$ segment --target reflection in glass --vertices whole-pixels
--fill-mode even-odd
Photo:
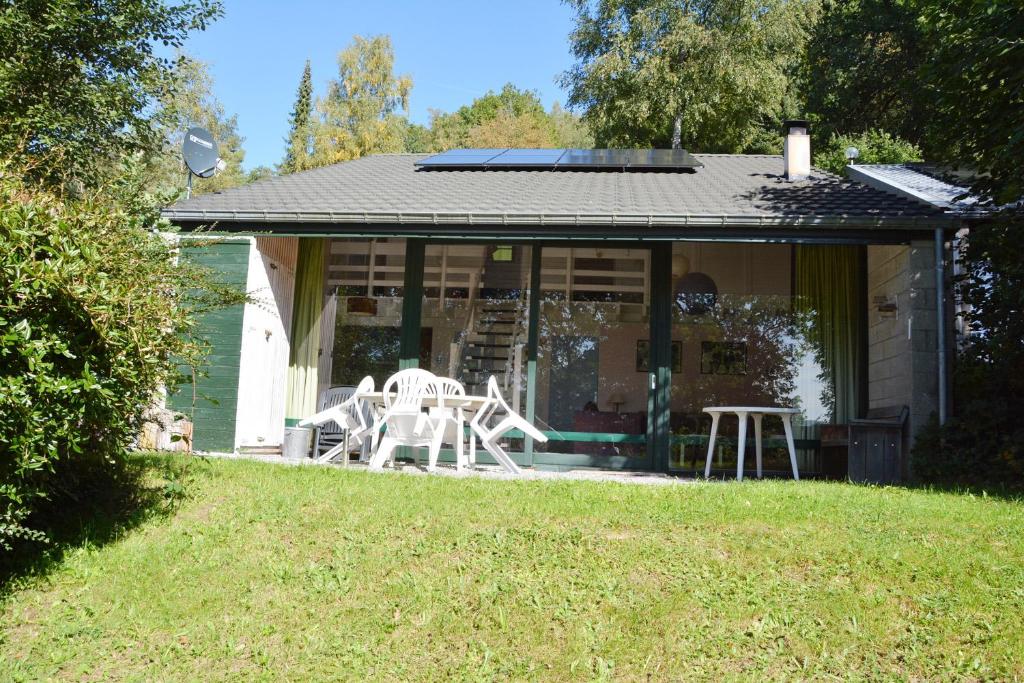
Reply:
[[[571,462],[577,465],[642,467],[645,463],[648,395],[646,369],[641,369],[644,343],[649,343],[648,282],[649,252],[645,249],[545,248],[542,252],[542,276],[537,381],[537,426],[552,436],[546,444],[534,446],[539,452],[571,454]]]
[[[326,289],[335,296],[335,320],[330,362],[330,377],[332,386],[355,386],[366,375],[374,376],[376,386],[381,386],[386,379],[398,369],[400,331],[402,316],[402,293],[405,265],[405,241],[400,239],[353,240],[344,239],[331,239],[328,259]]]
[[[821,298],[794,291],[795,250],[787,245],[757,244],[681,243],[674,245],[674,257],[683,257],[692,271],[674,281],[676,297],[673,313],[672,339],[682,345],[682,369],[673,369],[670,424],[673,435],[670,466],[675,469],[700,469],[704,462],[711,419],[701,411],[708,406],[783,406],[800,408],[801,416],[795,421],[798,440],[817,438],[817,425],[843,419],[836,411],[836,387],[846,392],[854,374],[840,379],[829,365],[837,356],[836,347],[823,332],[823,327],[845,334],[858,323],[855,316],[837,317],[822,310]],[[735,468],[736,419],[726,420],[719,427],[726,437],[717,443],[712,467],[723,469]],[[765,469],[786,469],[787,454],[777,434],[782,426],[766,419]],[[696,273],[704,273],[717,284],[717,295],[697,301],[696,311],[689,285],[679,286],[679,281]],[[814,448],[798,448],[798,457],[804,470],[816,468]]]
[[[437,374],[454,378],[463,383],[470,394],[485,395],[488,377],[495,375],[505,397],[514,410],[521,411],[525,396],[525,371],[528,324],[528,292],[531,251],[529,246],[452,244],[426,246],[422,324],[425,343],[430,349],[429,359],[421,365]]]

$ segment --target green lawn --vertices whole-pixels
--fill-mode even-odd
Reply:
[[[183,499],[173,513],[154,514],[108,543],[80,543],[44,574],[23,578],[1,606],[0,679],[177,680],[240,679],[515,680],[845,679],[1021,679],[1024,675],[1024,512],[1022,503],[975,496],[809,482],[704,483],[661,487],[573,481],[504,481],[381,474],[322,468],[293,468],[251,462],[194,460]]]

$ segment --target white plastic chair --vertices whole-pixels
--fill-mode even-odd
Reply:
[[[506,433],[514,429],[520,430],[537,441],[543,443],[549,439],[526,420],[511,409],[501,395],[497,379],[492,375],[488,380],[487,391],[488,403],[475,414],[471,422],[470,462],[475,464],[475,441],[474,434],[479,437],[482,446],[501,464],[511,473],[520,474],[521,470],[512,459],[497,443]],[[492,427],[487,425],[494,420],[498,422]]]
[[[313,454],[318,462],[328,462],[338,456],[343,455],[343,462],[346,466],[353,444],[361,450],[360,460],[365,459],[368,454],[372,429],[372,421],[369,406],[361,397],[374,390],[373,377],[367,376],[355,387],[337,387],[326,390],[321,398],[321,410],[316,414],[301,421],[298,426],[304,427],[315,426],[317,430]],[[320,446],[324,440],[332,441],[335,435],[340,436],[339,442],[331,447],[324,454],[319,453]]]
[[[369,467],[379,470],[390,458],[393,464],[393,451],[396,446],[423,447],[432,448],[435,441],[435,431],[432,418],[422,410],[424,399],[436,393],[435,374],[421,369],[406,369],[392,375],[385,383],[382,390],[384,411],[374,424],[385,426],[386,431],[370,460]]]
[[[465,418],[463,409],[461,405],[446,405],[447,399],[456,398],[463,398],[467,395],[464,386],[456,380],[444,377],[439,377],[435,380],[438,406],[429,408],[428,413],[434,424],[435,438],[438,442],[437,447],[431,449],[428,464],[432,470],[436,466],[438,451],[443,443],[454,445],[456,452],[456,469],[461,470],[464,464]]]

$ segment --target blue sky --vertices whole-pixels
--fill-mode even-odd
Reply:
[[[396,72],[411,74],[414,83],[409,110],[413,122],[428,123],[430,108],[450,111],[507,82],[538,91],[546,105],[565,101],[565,94],[555,82],[558,75],[572,65],[567,39],[572,26],[572,11],[557,0],[336,0],[296,0],[292,2],[264,0],[225,0],[225,17],[187,42],[188,53],[210,64],[217,95],[229,114],[238,114],[239,131],[245,139],[246,167],[277,164],[282,157],[288,119],[305,59],[311,59],[314,85],[319,94],[337,72],[336,55],[357,35],[390,34],[396,52]]]

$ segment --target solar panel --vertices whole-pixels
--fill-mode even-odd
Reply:
[[[521,168],[525,167],[544,168],[549,169],[555,166],[561,156],[566,152],[562,149],[510,149],[486,162],[488,168],[514,167]]]
[[[568,149],[559,161],[558,168],[574,170],[597,169],[614,169],[625,170],[630,160],[630,150],[608,149]]]
[[[487,149],[461,149],[449,150],[415,162],[415,166],[427,168],[467,168],[482,167],[486,162],[508,150],[504,148],[489,148]]]
[[[425,170],[498,170],[521,169],[544,170],[663,171],[692,171],[704,165],[685,150],[607,149],[512,149],[490,148],[486,149],[459,149],[446,151],[415,162],[415,166]]]
[[[630,150],[630,156],[629,169],[644,170],[691,170],[704,165],[685,150],[679,149],[654,149],[652,150]]]

